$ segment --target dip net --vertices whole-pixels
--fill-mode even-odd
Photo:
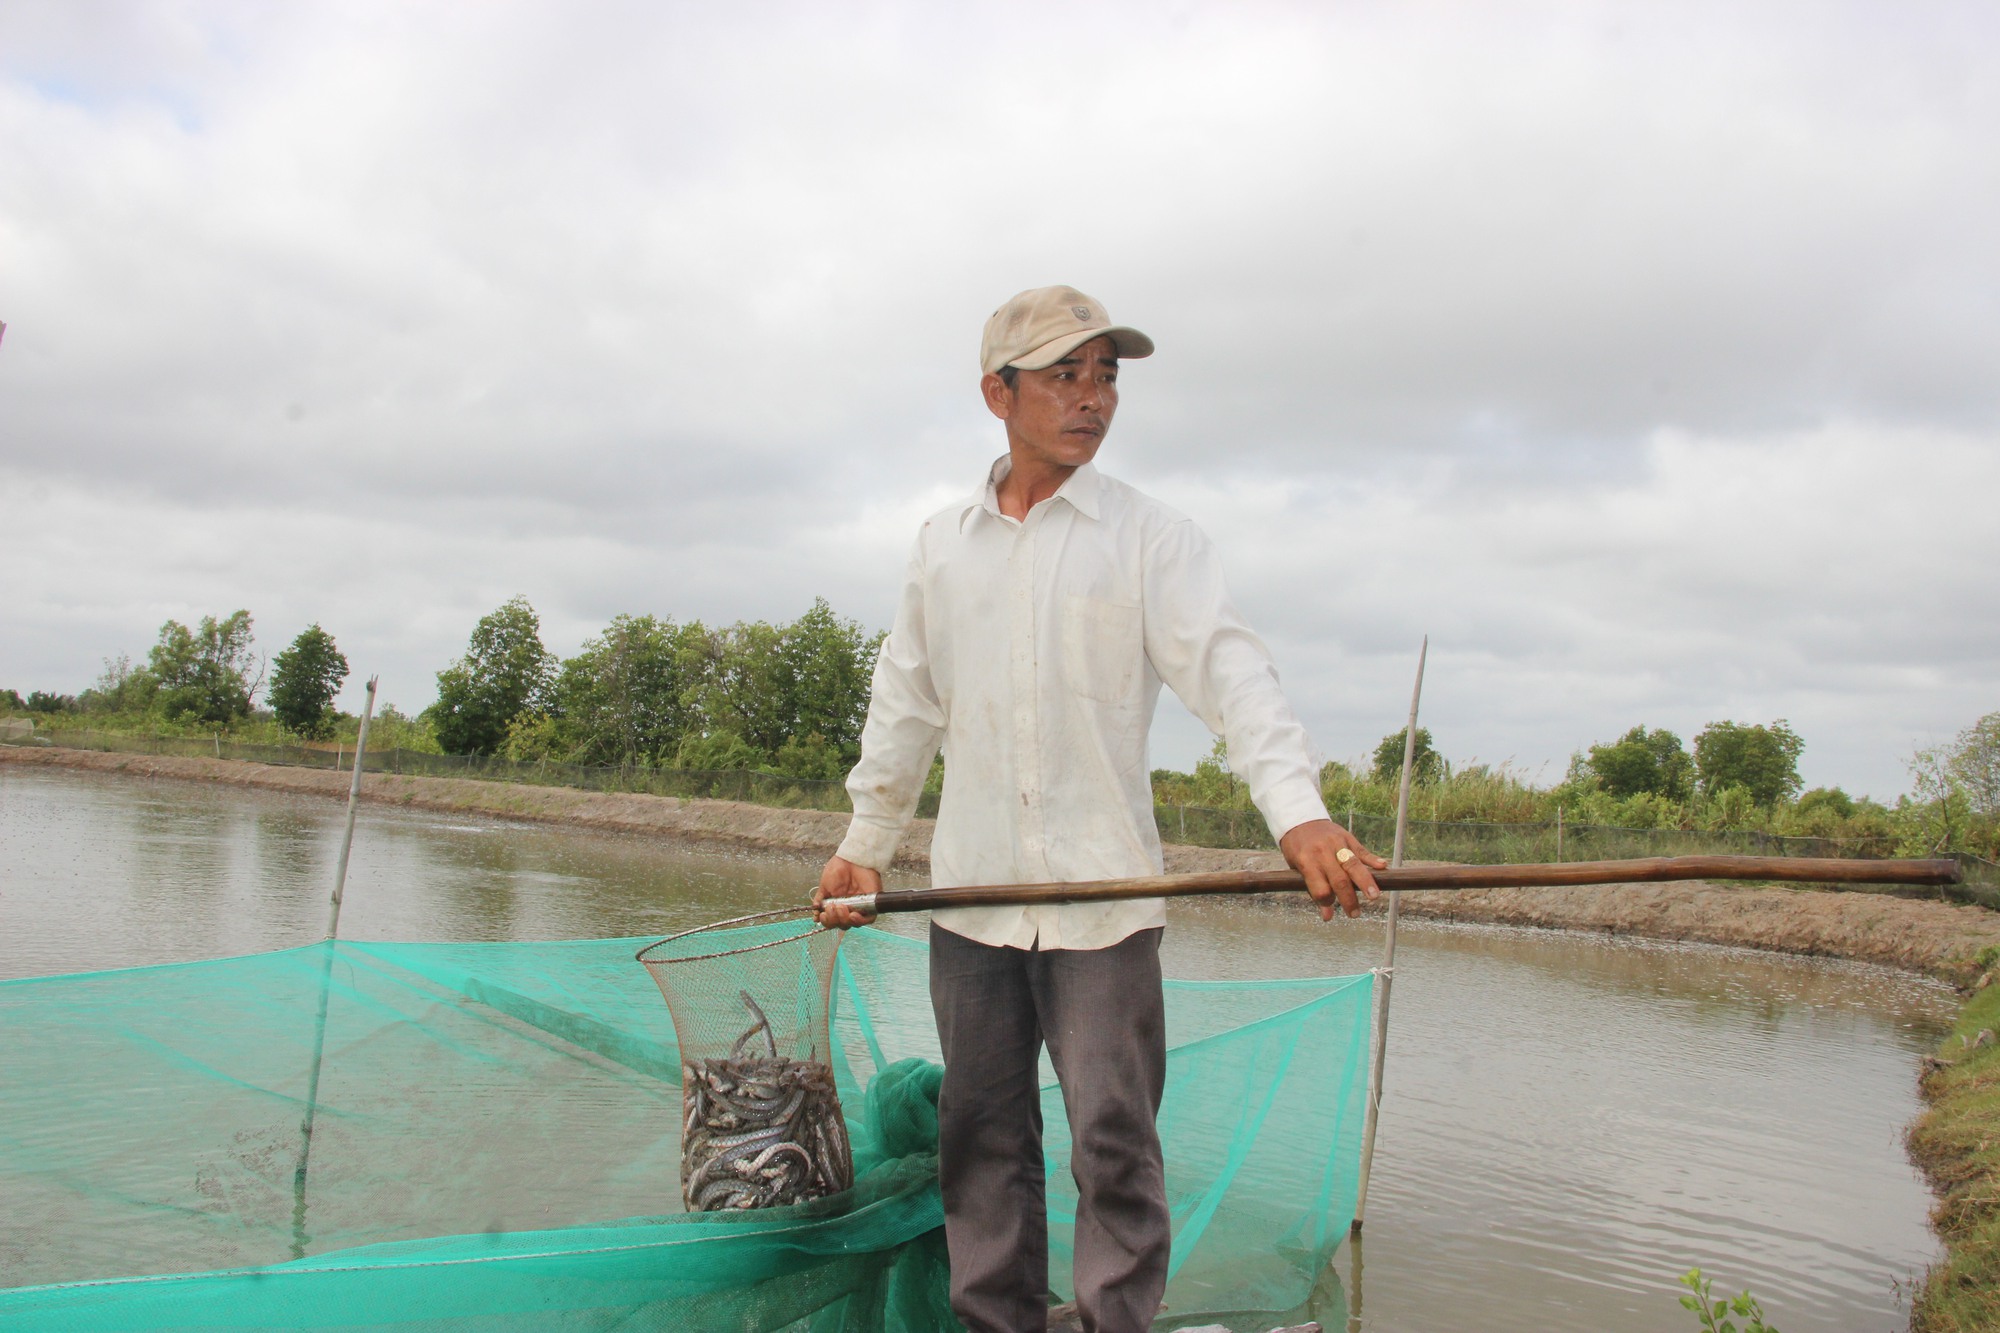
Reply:
[[[0,982],[0,1329],[926,1330],[952,1327],[935,1175],[937,1060],[922,945],[878,928],[825,939],[825,971],[799,983],[818,1006],[813,1035],[794,1034],[781,1013],[784,987],[761,975],[756,985],[709,987],[722,1056],[699,1054],[632,956],[643,940],[529,944],[335,944],[176,966]],[[1354,1211],[1371,990],[1368,977],[1242,983],[1167,982],[1169,1074],[1161,1121],[1175,1234],[1164,1327],[1264,1328],[1307,1308],[1328,1324],[1346,1316],[1328,1265]],[[686,1067],[702,1058],[790,1059],[824,1067],[849,1146],[852,1186],[817,1197],[690,1212],[682,1195]],[[1052,1284],[1059,1299],[1067,1290],[1075,1199],[1061,1098],[1051,1077],[1044,1085]],[[731,948],[759,942],[761,927],[706,938]]]
[[[709,1212],[786,1206],[842,1192],[854,1183],[852,1155],[832,1067],[829,1014],[832,979],[842,934],[791,920],[722,931],[709,926],[675,935],[637,953],[666,998],[679,1048],[682,1099],[681,1196],[688,1212]]]

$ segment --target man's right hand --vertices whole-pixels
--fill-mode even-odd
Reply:
[[[874,919],[872,914],[864,914],[844,905],[826,906],[827,900],[877,894],[883,889],[880,872],[835,856],[830,859],[824,869],[812,900],[815,917],[821,925],[830,928],[847,928],[869,924]]]

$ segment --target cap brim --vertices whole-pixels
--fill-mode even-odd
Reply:
[[[1111,337],[1120,359],[1137,359],[1150,356],[1155,350],[1153,341],[1140,331],[1126,326],[1113,326],[1083,330],[1062,336],[1006,364],[1024,370],[1039,370],[1054,364],[1082,345],[1101,337]]]

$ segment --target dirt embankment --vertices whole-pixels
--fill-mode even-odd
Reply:
[[[1432,918],[1616,933],[1657,939],[1696,941],[1886,964],[1966,984],[1980,971],[1975,959],[1984,948],[2000,946],[2000,913],[1942,901],[1871,894],[1696,883],[1404,893],[1403,911]],[[848,822],[845,814],[464,779],[364,774],[362,795],[371,802],[595,828],[687,842],[823,857],[837,846]],[[345,798],[350,774],[222,760],[0,745],[0,763],[59,766],[142,777],[205,781]],[[1165,864],[1169,872],[1281,867],[1277,853],[1169,846]],[[919,819],[898,849],[898,867],[927,870],[932,822]]]

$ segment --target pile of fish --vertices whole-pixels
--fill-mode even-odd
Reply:
[[[740,997],[755,1021],[735,1042],[727,1058],[696,1059],[683,1064],[684,1118],[682,1178],[684,1204],[690,1212],[761,1208],[796,1203],[845,1190],[854,1182],[851,1151],[830,1068],[825,1062],[780,1058],[769,1020],[746,991]]]

